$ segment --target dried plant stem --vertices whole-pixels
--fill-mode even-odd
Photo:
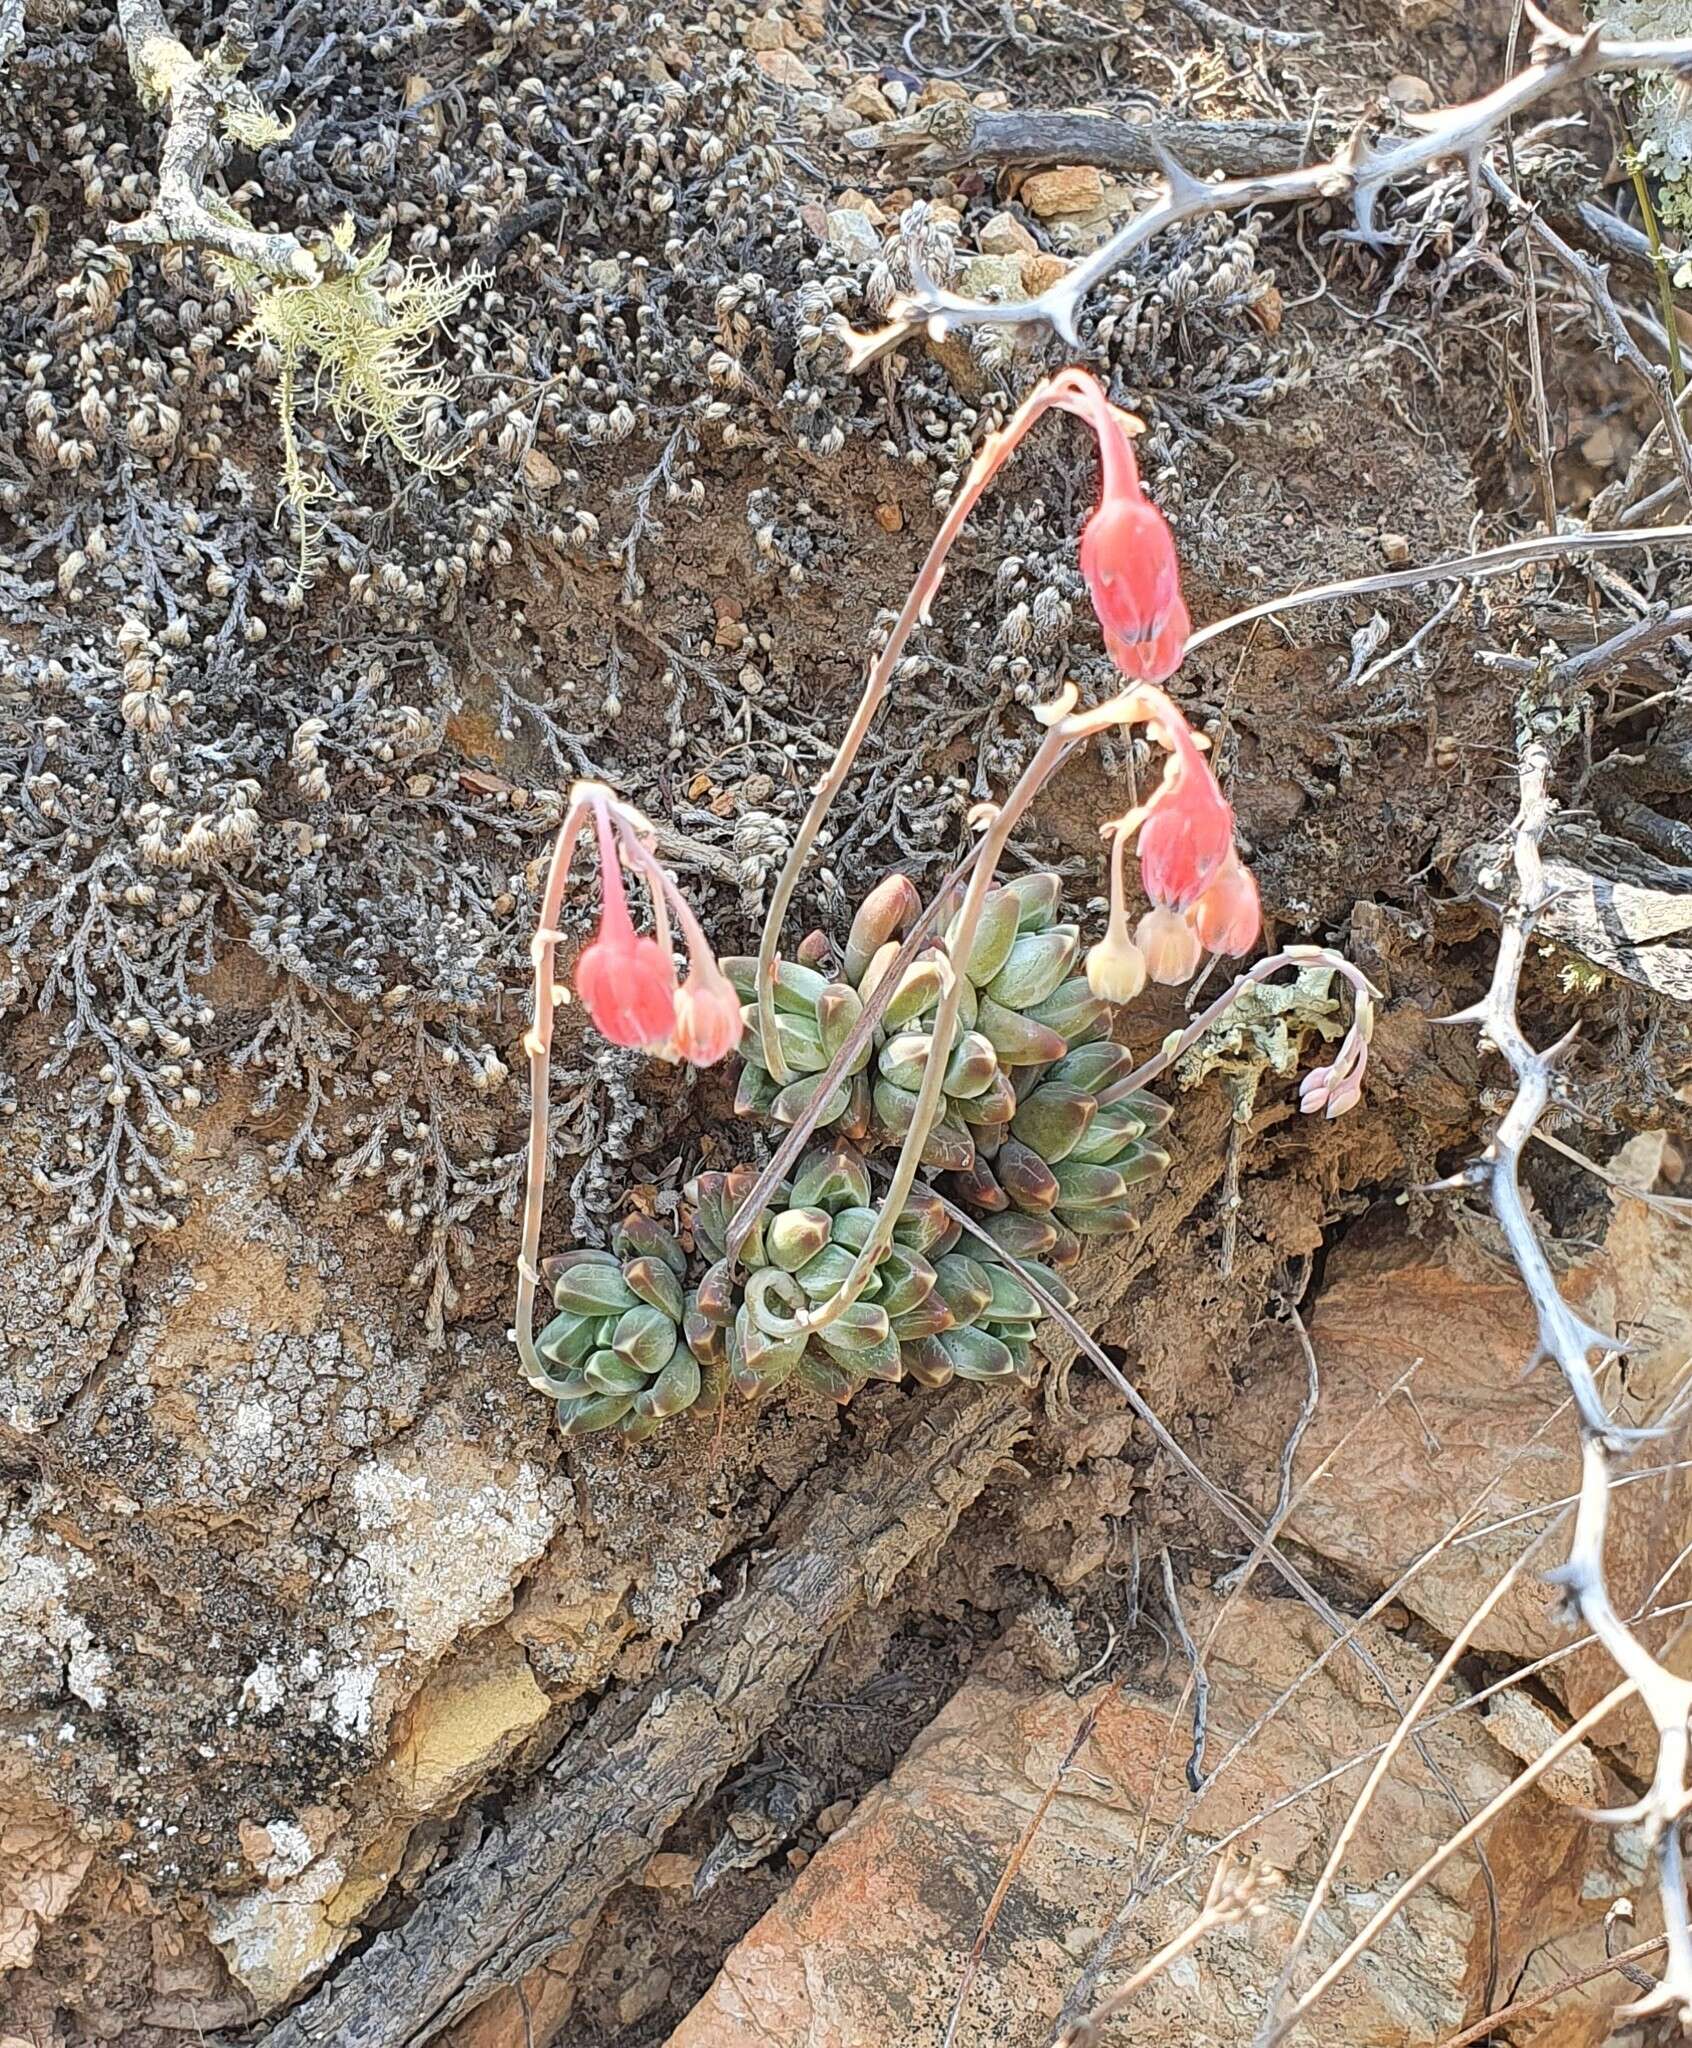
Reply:
[[[849,367],[859,369],[919,331],[940,337],[956,328],[1045,324],[1072,347],[1079,347],[1078,315],[1082,302],[1140,248],[1165,230],[1202,215],[1318,200],[1350,199],[1360,240],[1379,244],[1374,211],[1381,192],[1439,161],[1461,160],[1473,176],[1489,141],[1506,123],[1552,93],[1599,72],[1692,71],[1692,38],[1631,41],[1604,36],[1596,27],[1581,33],[1565,32],[1531,3],[1524,9],[1536,32],[1529,63],[1521,72],[1476,100],[1425,115],[1410,137],[1375,143],[1360,129],[1331,158],[1275,173],[1202,183],[1170,160],[1165,163],[1164,194],[1045,291],[1026,301],[993,304],[950,293],[919,273],[913,291],[894,303],[892,321],[873,333],[849,335]]]
[[[1536,536],[1427,565],[1312,586],[1259,603],[1195,630],[1186,644],[1189,654],[1223,635],[1264,618],[1319,603],[1442,582],[1457,582],[1487,577],[1530,562],[1654,545],[1692,542],[1692,524]]]
[[[1637,1690],[1632,1680],[1624,1680],[1561,1734],[1507,1786],[1449,1837],[1396,1889],[1313,1984],[1285,2012],[1279,2021],[1259,2035],[1259,2048],[1272,2048],[1371,1944],[1410,1898],[1586,1736]]]
[[[1139,1991],[1215,1929],[1254,1917],[1267,1910],[1268,1895],[1284,1881],[1280,1872],[1265,1864],[1251,1863],[1239,1868],[1225,1858],[1215,1871],[1204,1905],[1194,1919],[1134,1972],[1130,1978],[1091,2013],[1064,2028],[1056,2038],[1056,2048],[1096,2048],[1107,2025],[1125,2011]]]
[[[1561,1517],[1533,1538],[1477,1604],[1439,1658],[1382,1749],[1340,1829],[1301,1916],[1269,2003],[1273,2013],[1291,1986],[1294,1968],[1310,1937],[1342,1863],[1380,1787],[1426,1710],[1464,1655],[1478,1630],[1518,1581],[1525,1569],[1559,1526]]]
[[[160,154],[156,198],[141,219],[112,227],[111,240],[120,246],[189,244],[251,264],[266,275],[291,284],[318,282],[327,267],[291,234],[262,232],[246,226],[229,210],[214,211],[205,201],[204,180],[214,164],[221,136],[246,129],[257,134],[283,133],[238,76],[254,47],[245,6],[234,8],[220,42],[202,58],[194,58],[171,29],[159,0],[118,0],[117,15],[131,74],[143,105],[167,109],[168,123]]]
[[[1670,376],[1676,397],[1686,387],[1671,275],[1644,166],[1637,152],[1630,148],[1627,153],[1630,177],[1651,251],[1668,351]]]
[[[1368,1647],[1357,1638],[1356,1623],[1349,1624],[1275,1543],[1254,1515],[1206,1474],[1070,1309],[1049,1290],[1035,1271],[997,1245],[970,1214],[942,1196],[946,1212],[972,1236],[993,1247],[994,1257],[1009,1267],[1049,1315],[1125,1400],[1159,1445],[1201,1489],[1206,1496],[1369,1673],[1394,1711],[1402,1705],[1391,1679]],[[1418,1751],[1430,1774],[1460,1814],[1468,1812],[1448,1776],[1417,1737]]]
[[[1410,1584],[1461,1539],[1468,1523],[1517,1465],[1529,1457],[1563,1411],[1564,1403],[1492,1474],[1475,1500],[1296,1676],[1247,1727],[1237,1732],[1204,1781],[1206,1791],[1251,1749],[1259,1736],[1342,1649],[1348,1649],[1364,1628],[1405,1593]],[[1208,1655],[1235,1600],[1294,1508],[1315,1488],[1356,1433],[1382,1407],[1407,1386],[1420,1364],[1419,1359],[1378,1393],[1370,1409],[1352,1422],[1283,1506],[1279,1505],[1211,1626],[1204,1650]],[[1191,1820],[1199,1796],[1191,1794],[1152,1858],[1150,1871],[1116,1913],[1070,1995],[1070,2006],[1088,1996],[1113,1947],[1127,1928],[1139,1899],[1193,1870],[1198,1859],[1190,1859],[1171,1876],[1158,1878],[1165,1854]],[[1380,1744],[1324,1775],[1292,1798],[1320,1788],[1380,1754]],[[1494,1952],[1498,1941],[1497,1903],[1484,1855],[1480,1863],[1487,1882]],[[1143,1809],[1137,1854],[1144,1856],[1151,1806],[1151,1793]],[[1153,1789],[1169,1747],[1173,1718],[1166,1728],[1154,1770]],[[1227,1834],[1216,1847],[1223,1850],[1249,1831],[1250,1823]],[[1275,1802],[1260,1819],[1280,1810],[1283,1802]],[[1185,1692],[1174,1713],[1185,1711]]]
[[[1609,288],[1606,271],[1569,245],[1528,203],[1489,166],[1483,164],[1481,174],[1489,190],[1499,197],[1532,240],[1537,240],[1575,280],[1588,299],[1609,340],[1611,355],[1634,370],[1650,392],[1675,458],[1682,484],[1692,500],[1692,452],[1675,400],[1681,386],[1672,372],[1652,364],[1632,337]]]
[[[986,1908],[964,1967],[941,2048],[954,2048],[969,1996],[988,1946],[993,1929],[1027,1853],[1066,1777],[1095,1731],[1104,1705],[1122,1689],[1120,1678],[1102,1692],[1084,1714],[1069,1747],[1034,1809],[1005,1865]]]
[[[1604,1960],[1570,1973],[1528,1998],[1516,2001],[1486,2016],[1455,2034],[1442,2038],[1433,2048],[1470,2048],[1496,2034],[1500,2028],[1543,2007],[1555,1999],[1596,1979],[1624,1970],[1630,1964],[1656,1953],[1666,1946],[1666,1937],[1658,1935],[1608,1957]]]

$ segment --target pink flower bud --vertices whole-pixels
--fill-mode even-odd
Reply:
[[[1174,757],[1173,773],[1152,799],[1137,844],[1143,886],[1155,906],[1184,910],[1198,900],[1233,852],[1233,813],[1183,719],[1163,723],[1161,736]]]
[[[609,901],[599,937],[582,952],[576,966],[575,987],[596,1027],[610,1042],[630,1048],[655,1048],[669,1042],[676,1023],[674,964],[653,938],[635,934],[624,910],[622,933],[606,928],[612,924]]]
[[[1261,925],[1261,911],[1256,881],[1234,853],[1226,861],[1188,913],[1201,943],[1212,952],[1238,957],[1250,951],[1257,940]]]
[[[1086,978],[1093,994],[1106,1002],[1125,1005],[1139,995],[1147,980],[1147,963],[1139,949],[1123,934],[1112,930],[1088,952],[1085,965]]]
[[[1199,965],[1203,949],[1197,935],[1185,918],[1173,909],[1159,906],[1140,919],[1133,940],[1144,957],[1146,970],[1151,980],[1166,985],[1180,985],[1190,979]]]
[[[680,1056],[696,1066],[709,1066],[727,1056],[739,1044],[743,1030],[743,1015],[738,995],[714,965],[697,964],[674,998],[674,1045]]]

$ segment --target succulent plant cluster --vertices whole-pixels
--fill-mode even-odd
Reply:
[[[808,1335],[783,1332],[795,1312],[819,1306],[837,1294],[874,1227],[876,1212],[870,1170],[855,1146],[839,1139],[808,1152],[743,1249],[744,1286],[731,1287],[724,1263],[715,1264],[700,1287],[700,1311],[720,1332],[709,1354],[725,1366],[735,1389],[751,1397],[774,1391],[790,1378],[844,1402],[870,1379],[894,1381],[908,1375],[925,1387],[941,1387],[955,1377],[978,1380],[1035,1377],[1029,1339],[1043,1311],[1036,1295],[999,1256],[1001,1250],[1024,1262],[1040,1287],[1068,1306],[1070,1292],[1055,1272],[1031,1263],[1055,1243],[1056,1233],[1025,1218],[1008,1219],[991,1247],[973,1239],[964,1250],[962,1229],[933,1190],[920,1190],[908,1200],[895,1226],[893,1241],[863,1292],[831,1324]],[[691,1185],[697,1245],[721,1263],[730,1222],[753,1177],[742,1171],[704,1175]]]
[[[958,1039],[947,1061],[942,1112],[924,1148],[923,1165],[942,1174],[946,1192],[980,1212],[1048,1218],[1054,1235],[1047,1254],[1061,1267],[1078,1255],[1080,1239],[1132,1228],[1131,1190],[1165,1171],[1169,1157],[1150,1140],[1168,1119],[1167,1104],[1140,1090],[1102,1106],[1099,1097],[1131,1072],[1133,1059],[1107,1036],[1111,1007],[1074,968],[1081,943],[1078,927],[1059,918],[1060,880],[1047,871],[1012,879],[988,894],[968,961],[953,963],[948,948],[956,927],[906,965],[869,1041],[822,1105],[816,1122],[860,1143],[897,1144],[909,1130],[933,1042],[928,1025],[950,975],[962,971],[964,986]],[[828,1067],[895,962],[920,902],[908,879],[896,874],[877,886],[855,916],[837,974],[827,973],[820,939],[803,948],[813,964],[780,962],[776,990],[777,1034],[791,1081],[777,1086],[758,1030],[753,960],[734,958],[720,963],[746,1006],[738,1111],[789,1125],[809,1108]]]
[[[929,1026],[951,974],[954,927],[908,962],[861,1053],[819,1108],[827,1137],[804,1154],[744,1243],[736,1271],[725,1258],[730,1223],[757,1178],[751,1168],[704,1172],[686,1186],[692,1257],[676,1234],[641,1213],[626,1219],[608,1252],[577,1251],[541,1266],[557,1312],[536,1340],[563,1431],[573,1436],[611,1429],[638,1439],[684,1408],[796,1386],[844,1402],[874,1379],[939,1388],[953,1379],[1035,1381],[1032,1336],[1045,1309],[1033,1286],[1066,1307],[1072,1298],[1064,1278],[1089,1238],[1133,1228],[1133,1190],[1164,1172],[1169,1157],[1152,1141],[1170,1112],[1144,1090],[1101,1100],[1132,1071],[1133,1058],[1107,1036],[1110,1008],[1075,970],[1080,932],[1059,917],[1059,878],[1035,872],[991,891],[967,962],[958,1040],[945,1069],[944,1108],[923,1157],[938,1184],[913,1190],[864,1291],[825,1327],[793,1332],[793,1321],[835,1297],[875,1226],[877,1195],[865,1151],[898,1144],[910,1128],[932,1043]],[[777,1084],[761,1051],[750,959],[720,962],[745,1005],[738,1110],[789,1125],[809,1109],[826,1070],[890,972],[920,905],[913,885],[898,875],[881,883],[858,911],[836,970],[820,935],[777,971],[777,1028],[790,1080]],[[942,1195],[977,1212],[985,1238],[965,1234]]]
[[[929,1389],[957,1379],[1034,1381],[1038,1375],[1030,1338],[1044,1307],[1018,1271],[1066,1307],[1074,1297],[1056,1271],[1038,1262],[1059,1247],[1061,1232],[1051,1221],[1020,1211],[988,1219],[988,1242],[968,1241],[938,1194],[924,1189],[908,1201],[870,1284],[833,1324],[807,1336],[783,1335],[780,1326],[796,1308],[819,1305],[839,1289],[875,1221],[868,1163],[851,1143],[838,1139],[809,1151],[743,1248],[743,1276],[731,1280],[724,1255],[729,1222],[756,1177],[747,1169],[702,1174],[688,1186],[695,1252],[705,1267],[696,1286],[688,1287],[689,1255],[674,1233],[644,1214],[632,1214],[619,1229],[612,1251],[579,1250],[545,1262],[542,1272],[557,1312],[536,1340],[565,1435],[613,1429],[634,1440],[649,1435],[663,1419],[698,1403],[717,1407],[727,1388],[754,1399],[793,1383],[844,1403],[869,1381],[910,1379]]]
[[[556,1398],[559,1425],[567,1436],[614,1428],[634,1440],[651,1433],[663,1419],[697,1403],[707,1380],[683,1327],[693,1328],[694,1298],[685,1292],[688,1257],[674,1234],[650,1217],[636,1211],[618,1226],[610,1252],[580,1247],[544,1262],[541,1271],[557,1312],[536,1338],[536,1348],[548,1371],[542,1390]]]

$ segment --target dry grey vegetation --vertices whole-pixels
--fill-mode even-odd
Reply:
[[[0,2048],[162,2048],[188,2040],[361,2048],[1194,2041],[1654,2048],[1692,2014],[1686,1874],[1692,1494],[1683,1470],[1692,1255],[1680,1179],[1692,1054],[1692,475],[1683,0],[1632,0],[1599,28],[1517,4],[790,0],[634,5],[0,1]],[[743,955],[945,506],[1041,374],[1074,360],[1145,420],[1140,466],[1174,529],[1197,633],[1172,691],[1211,740],[1277,945],[1336,947],[1383,993],[1362,1106],[1339,1122],[1297,1117],[1298,1080],[1345,1027],[1327,972],[1138,1004],[1120,1027],[1174,1101],[1171,1173],[1087,1276],[1039,1388],[959,1385],[680,1417],[642,1443],[561,1438],[506,1341],[525,1162],[529,938],[566,787],[592,775],[638,806],[720,951]],[[1074,549],[1097,485],[1090,445],[1045,422],[979,509],[838,798],[785,930],[829,929],[890,868],[935,885],[1036,752],[1035,706],[1110,685]],[[617,1051],[567,1009],[553,1046],[547,1245],[602,1244],[627,1201],[675,1221],[691,1175],[764,1155],[726,1080]],[[1062,874],[1085,926],[1102,918],[1097,822],[1145,751],[1111,739],[1040,797],[1012,857]],[[566,947],[593,928],[586,887],[566,901]]]

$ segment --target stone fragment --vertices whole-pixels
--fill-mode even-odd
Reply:
[[[845,107],[863,120],[874,124],[896,119],[894,108],[873,77],[866,75],[855,79],[842,98]]]
[[[1106,184],[1101,172],[1094,166],[1061,166],[1031,175],[1023,184],[1019,195],[1025,207],[1041,218],[1093,212],[1105,202]]]
[[[819,82],[816,75],[801,59],[785,48],[755,50],[754,61],[763,75],[773,83],[800,91],[809,91],[817,89]]]
[[[838,207],[828,211],[825,236],[830,247],[853,262],[872,262],[879,256],[881,247],[880,236],[867,214],[856,208]]]
[[[1004,256],[1036,253],[1038,245],[1032,233],[1024,223],[1009,211],[1001,211],[990,218],[983,226],[977,238],[978,247],[984,255]]]

